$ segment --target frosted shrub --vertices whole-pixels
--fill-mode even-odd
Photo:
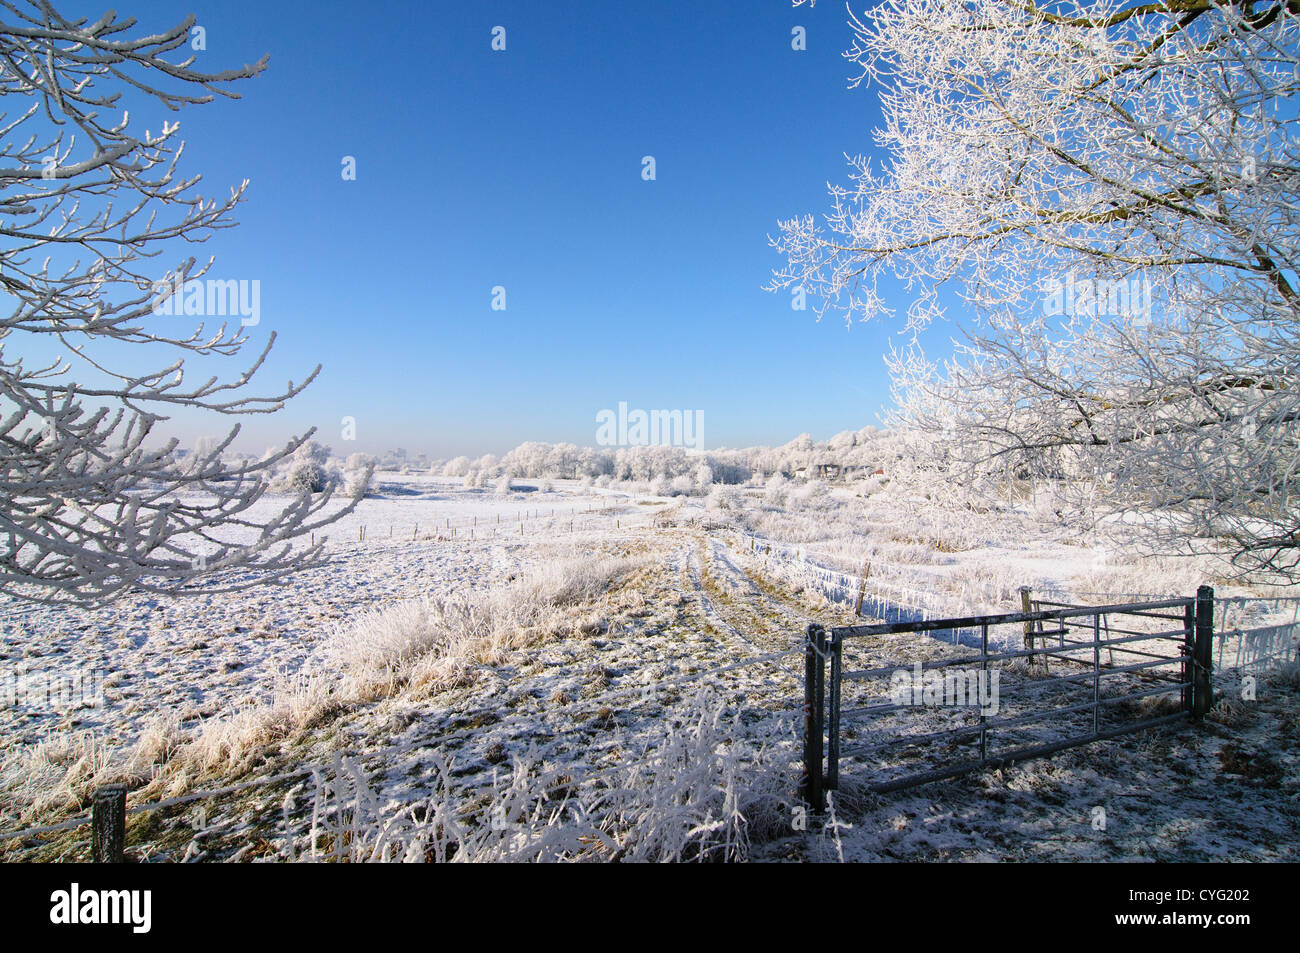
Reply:
[[[682,475],[673,479],[671,483],[671,490],[673,495],[691,495],[695,489],[695,484],[689,476]]]
[[[653,479],[647,484],[647,492],[652,495],[664,497],[671,496],[673,492],[671,485],[666,477],[659,476]]]
[[[355,453],[350,455],[345,461],[343,478],[346,494],[354,498],[364,496],[369,490],[373,481],[373,460],[365,454]]]
[[[794,499],[800,504],[813,506],[827,499],[830,491],[824,482],[815,479],[808,482],[793,493]]]
[[[508,475],[503,475],[496,480],[495,485],[495,491],[497,495],[503,497],[508,496],[513,489],[513,483],[512,478]]]
[[[314,441],[308,441],[299,446],[290,458],[286,471],[276,485],[281,492],[296,493],[322,493],[336,486],[343,480],[336,467],[329,466],[329,449]]]
[[[764,502],[769,506],[782,509],[787,503],[789,492],[789,483],[782,474],[777,473],[769,480],[764,493]]]
[[[739,511],[741,507],[741,501],[737,492],[733,489],[717,483],[711,489],[706,500],[707,509],[722,511]]]

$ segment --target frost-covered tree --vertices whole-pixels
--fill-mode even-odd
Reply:
[[[275,488],[298,494],[315,494],[324,493],[335,488],[342,478],[337,469],[330,466],[330,449],[311,439],[300,445],[291,456],[282,479]]]
[[[304,496],[279,512],[253,511],[276,467],[308,438],[304,435],[260,462],[227,465],[222,458],[240,428],[182,461],[175,440],[161,441],[157,427],[177,407],[233,416],[275,412],[316,376],[264,397],[244,391],[274,343],[274,334],[242,373],[230,380],[185,381],[185,356],[235,356],[248,340],[241,327],[178,328],[177,318],[155,313],[171,291],[201,277],[209,268],[181,250],[234,223],[231,217],[248,184],[243,182],[225,197],[197,193],[199,177],[180,174],[179,123],[166,118],[150,131],[131,124],[128,108],[162,115],[235,94],[232,84],[259,74],[267,61],[215,73],[197,70],[189,46],[193,17],[165,30],[143,29],[110,11],[96,20],[67,18],[46,1],[0,3],[0,228],[0,291],[8,305],[0,314],[0,590],[25,599],[97,603],[131,589],[177,593],[201,587],[217,592],[278,580],[321,559],[320,545],[301,548],[295,541],[341,514],[324,515],[329,498]]]
[[[693,475],[694,484],[703,492],[707,493],[709,489],[714,482],[714,470],[706,463],[700,463],[693,469]]]
[[[612,472],[613,466],[613,455],[606,453],[602,454],[590,447],[584,447],[579,450],[579,470],[586,476],[595,477]]]
[[[729,511],[742,509],[743,500],[735,489],[721,484],[714,484],[708,494],[706,504],[707,508],[711,510],[722,510]]]
[[[1078,493],[1079,513],[1156,512],[1167,543],[1225,549],[1242,569],[1300,578],[1300,512],[1293,489],[1300,446],[1300,312],[1297,299],[1300,167],[1295,96],[1300,83],[1300,20],[1294,2],[1063,0],[1004,3],[892,0],[850,21],[855,40],[846,56],[862,69],[853,82],[878,84],[884,120],[876,135],[884,163],[855,158],[849,186],[833,188],[830,214],[784,220],[774,243],[787,259],[772,286],[806,288],[819,308],[866,318],[891,315],[883,279],[899,278],[912,296],[900,321],[918,335],[961,300],[963,336],[952,359],[928,360],[917,340],[892,355],[898,425],[922,435],[909,452],[930,455],[935,469],[987,487],[1015,478],[1054,478]]]
[[[775,508],[781,508],[785,506],[788,499],[790,484],[779,472],[768,481],[764,491],[764,503]]]
[[[471,465],[470,459],[466,456],[458,456],[447,462],[442,471],[443,475],[451,477],[463,477],[469,472]]]
[[[374,471],[375,463],[372,457],[363,453],[353,453],[346,458],[343,468],[343,475],[345,491],[349,496],[355,498],[364,495],[369,490]]]
[[[502,464],[506,471],[520,477],[536,477],[541,475],[545,470],[548,448],[547,444],[536,442],[525,442],[505,455]]]
[[[574,477],[580,456],[578,447],[571,443],[561,443],[550,446],[546,461],[546,470],[557,477],[566,479]]]

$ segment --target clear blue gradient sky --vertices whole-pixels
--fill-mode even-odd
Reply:
[[[597,412],[625,400],[630,407],[702,410],[707,447],[777,444],[807,430],[818,438],[874,422],[889,398],[882,355],[895,328],[816,319],[762,288],[781,259],[767,244],[779,218],[827,209],[826,182],[846,182],[845,152],[870,151],[879,115],[875,89],[848,90],[850,34],[843,5],[792,8],[786,0],[738,2],[353,2],[206,3],[192,8],[207,35],[198,65],[219,70],[271,55],[267,72],[238,86],[244,98],[183,110],[184,172],[201,172],[209,194],[250,178],[238,228],[218,234],[202,251],[216,254],[214,277],[261,280],[262,317],[252,341],[279,334],[262,391],[324,364],[319,380],[279,415],[245,419],[244,449],[257,451],[313,424],[337,453],[402,447],[439,456],[503,451],[527,439],[594,444]],[[172,2],[141,0],[118,8],[149,26],[171,25],[191,9]],[[225,430],[223,418],[178,418],[173,427],[186,438]],[[356,442],[339,440],[343,416],[356,419]],[[492,287],[507,289],[507,311],[490,309]],[[506,52],[490,49],[495,25],[506,27]],[[655,156],[657,180],[641,179],[643,155]],[[807,51],[791,49],[796,24],[807,30]],[[341,177],[343,156],[356,158],[356,181]],[[81,0],[63,9],[102,12]]]

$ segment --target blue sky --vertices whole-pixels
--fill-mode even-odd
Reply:
[[[337,453],[400,447],[437,456],[503,451],[527,439],[593,444],[596,412],[624,401],[631,407],[702,410],[707,447],[781,443],[806,430],[819,438],[875,422],[889,396],[882,356],[891,328],[814,317],[762,288],[781,259],[767,244],[779,218],[826,209],[826,182],[846,180],[845,152],[869,150],[879,116],[875,90],[847,90],[849,33],[842,5],[792,8],[786,0],[724,3],[494,2],[233,2],[187,7],[149,0],[122,7],[148,27],[172,24],[192,8],[207,35],[198,65],[218,70],[271,55],[267,72],[238,86],[244,98],[182,111],[185,172],[202,172],[208,193],[251,179],[238,228],[218,234],[203,251],[217,255],[212,277],[260,280],[262,316],[253,343],[279,332],[262,390],[325,365],[316,383],[275,417],[245,418],[245,449],[259,450],[313,424]],[[224,418],[176,419],[184,438],[226,429]],[[356,443],[339,440],[344,416],[356,418]],[[506,52],[491,51],[491,29],[506,27]],[[807,28],[807,51],[790,48],[795,25]],[[505,287],[507,311],[491,310],[492,287]],[[656,157],[656,181],[640,177],[645,154]],[[356,181],[341,178],[343,156],[356,157]]]

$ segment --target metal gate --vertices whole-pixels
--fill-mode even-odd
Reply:
[[[842,771],[852,772],[855,788],[882,793],[954,777],[976,770],[1008,764],[1202,715],[1210,708],[1214,597],[1211,587],[1201,587],[1195,597],[1099,606],[1040,605],[1032,612],[831,628],[809,625],[805,648],[804,769],[801,795],[814,812],[823,810],[826,790],[838,790]],[[933,639],[909,642],[909,650],[930,656],[904,665],[871,664],[895,635],[927,632]],[[877,687],[884,678],[890,681],[890,693],[881,696]]]

